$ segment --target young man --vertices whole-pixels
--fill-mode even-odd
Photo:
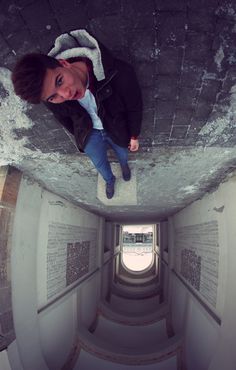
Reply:
[[[120,60],[112,57],[110,53],[103,45],[99,43],[85,30],[77,30],[62,35],[55,40],[55,44],[48,55],[38,54],[28,54],[18,61],[14,69],[12,76],[15,93],[28,102],[35,104],[43,101],[62,125],[74,135],[79,150],[86,153],[106,182],[106,195],[109,200],[114,196],[115,177],[112,172],[107,156],[107,149],[109,145],[115,152],[120,163],[124,181],[129,181],[131,176],[128,164],[128,148],[132,151],[137,151],[139,147],[138,137],[140,133],[142,116],[142,102],[140,89],[134,72],[131,66]]]

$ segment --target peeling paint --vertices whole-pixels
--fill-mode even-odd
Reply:
[[[223,206],[216,208],[218,207],[214,207],[213,210],[217,212],[222,213],[225,207],[224,208],[224,204]]]
[[[203,136],[207,143],[206,146],[212,145],[220,139],[226,142],[231,136],[230,130],[236,129],[235,115],[236,111],[236,84],[231,89],[230,93],[230,97],[229,106],[224,109],[226,111],[225,115],[209,122],[203,127],[199,133],[199,137]],[[227,133],[223,131],[227,129]]]
[[[224,52],[223,49],[222,44],[218,50],[215,55],[214,60],[217,66],[218,71],[221,71],[222,69],[222,68],[221,64],[223,60],[225,55],[224,56]]]
[[[1,136],[0,145],[0,166],[12,164],[17,166],[20,162],[26,158],[31,158],[31,160],[36,158],[45,159],[50,159],[58,163],[60,160],[60,153],[43,153],[37,149],[33,151],[24,146],[30,142],[26,136],[18,140],[14,130],[21,129],[29,129],[33,127],[34,123],[26,114],[27,110],[31,109],[30,105],[22,100],[14,94],[13,86],[11,80],[11,72],[6,68],[1,67],[0,70],[0,85],[1,89],[0,98],[0,138]]]
[[[49,205],[51,206],[55,206],[66,207],[65,203],[64,203],[61,201],[49,201]]]
[[[197,188],[197,186],[195,185],[191,185],[187,186],[181,189],[181,190],[187,194],[190,194],[195,192]]]

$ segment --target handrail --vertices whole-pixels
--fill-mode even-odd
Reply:
[[[204,302],[184,280],[173,268],[172,270],[172,272],[177,278],[187,289],[196,299],[204,308],[207,312],[217,323],[217,324],[221,325],[221,318]]]
[[[82,278],[76,283],[72,285],[66,289],[60,294],[50,301],[43,306],[38,309],[37,312],[38,314],[42,312],[61,299],[84,282],[85,281],[100,271],[100,269],[98,266],[96,269],[84,277]],[[111,256],[108,260],[104,262],[102,266],[104,266],[106,265],[114,259],[119,253],[120,252],[116,252],[115,254]]]
[[[47,303],[42,307],[37,310],[37,312],[38,314],[42,312],[55,303],[59,300],[61,299],[84,282],[100,271],[100,268],[96,268],[95,270],[90,273],[89,273],[84,277],[80,279],[77,283],[75,283],[70,287],[69,287],[60,294],[53,299]]]

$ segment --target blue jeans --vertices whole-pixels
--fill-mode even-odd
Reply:
[[[114,180],[114,176],[112,172],[110,164],[107,157],[107,149],[111,146],[115,153],[119,161],[121,166],[126,165],[128,160],[128,149],[119,146],[112,141],[112,140],[104,130],[93,129],[90,135],[87,143],[84,149],[84,151],[88,156],[91,160],[98,171],[102,176],[106,183],[110,183]]]

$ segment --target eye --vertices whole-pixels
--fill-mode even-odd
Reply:
[[[59,76],[56,82],[56,86],[59,87],[62,85],[63,81],[63,77],[61,76]]]
[[[49,102],[53,102],[55,97],[54,96],[50,98],[49,101]]]

